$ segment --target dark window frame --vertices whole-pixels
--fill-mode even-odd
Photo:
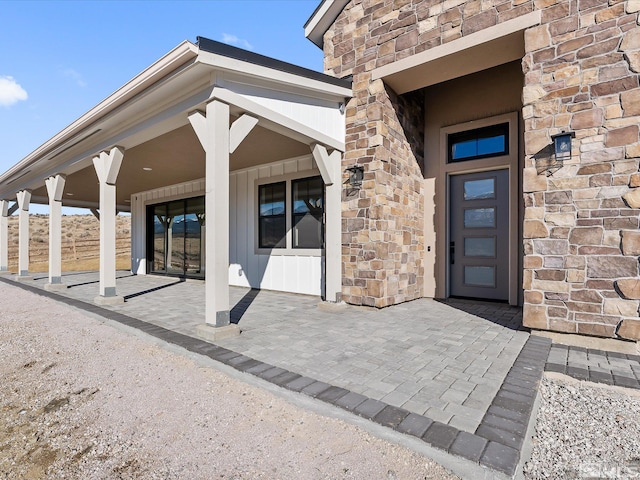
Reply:
[[[258,185],[258,248],[265,249],[287,249],[287,244],[286,238],[287,234],[287,188],[286,181],[280,181]],[[283,190],[283,195],[284,209],[282,214],[278,214],[262,215],[262,193],[264,188],[273,188],[277,186],[282,186]],[[265,245],[263,241],[263,224],[262,220],[266,218],[280,218],[284,219],[284,232],[281,238],[285,239],[284,245],[278,246],[277,243],[274,245]]]
[[[291,180],[291,200],[290,204],[291,226],[292,235],[297,225],[296,217],[304,217],[308,212],[301,214],[295,212],[295,204],[296,200],[295,195],[295,185],[312,181],[319,181],[321,188],[321,199],[322,211],[320,215],[319,221],[321,225],[321,238],[320,245],[312,247],[304,246],[295,246],[292,237],[292,243],[291,248],[295,250],[310,249],[323,249],[325,246],[325,227],[324,223],[325,207],[325,192],[324,183],[321,176],[315,175],[316,176],[296,178]]]
[[[502,122],[504,123],[495,124],[470,130],[465,130],[460,132],[452,133],[447,135],[447,163],[456,163],[487,158],[509,155],[509,122]],[[504,148],[498,151],[482,154],[467,156],[462,158],[454,159],[454,146],[461,143],[475,140],[476,141],[496,137],[502,135],[504,138]]]

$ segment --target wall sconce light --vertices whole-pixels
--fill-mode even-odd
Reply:
[[[362,184],[364,173],[364,167],[360,165],[355,165],[346,169],[349,173],[349,178],[348,180],[351,187],[355,188],[359,188]]]
[[[566,160],[570,160],[572,155],[572,143],[571,139],[575,137],[575,132],[564,132],[551,136],[554,143],[554,149],[555,159],[557,163],[561,163]]]

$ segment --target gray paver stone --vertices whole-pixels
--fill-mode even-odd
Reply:
[[[404,418],[400,424],[399,424],[396,429],[401,432],[421,438],[426,431],[433,422],[434,421],[424,416],[413,413],[411,413],[406,417]]]
[[[475,433],[487,439],[519,450],[522,446],[523,440],[523,436],[481,422]]]
[[[290,382],[300,377],[300,375],[296,373],[288,371],[286,371],[270,379],[271,382],[277,385],[281,386]]]
[[[383,402],[373,399],[367,399],[352,410],[357,414],[366,418],[372,419],[387,405]]]
[[[325,401],[329,403],[335,404],[337,400],[348,393],[350,392],[343,388],[332,386],[325,390],[316,396],[319,400]]]
[[[286,388],[293,391],[299,392],[317,380],[304,376],[300,376],[300,377],[292,380],[282,385]]]
[[[433,422],[422,437],[423,440],[428,443],[437,448],[447,451],[452,444],[459,432],[459,430],[448,425],[438,422]]]
[[[313,397],[315,397],[319,394],[331,387],[331,385],[319,381],[315,381],[303,389],[302,388],[301,392]]]
[[[271,368],[263,371],[257,374],[257,376],[263,379],[271,381],[273,378],[283,373],[288,372],[288,371],[282,368],[278,367],[273,367]]]
[[[336,401],[336,405],[351,411],[368,399],[365,396],[354,392],[350,392],[340,398]]]
[[[487,445],[488,441],[481,437],[467,432],[461,431],[455,439],[449,450],[450,453],[466,458],[474,462],[478,462]]]
[[[489,442],[485,449],[485,450],[480,459],[480,464],[484,465],[505,473],[510,476],[514,474],[519,460],[519,451],[513,448],[494,442]]]
[[[409,415],[409,411],[389,405],[386,405],[373,419],[374,421],[380,424],[388,427],[395,428],[401,423],[403,419]]]

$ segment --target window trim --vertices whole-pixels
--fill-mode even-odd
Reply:
[[[295,247],[293,244],[293,234],[295,225],[294,221],[297,214],[294,211],[295,206],[294,191],[294,183],[312,180],[313,179],[319,179],[322,187],[322,216],[320,220],[321,224],[321,246],[315,249],[325,250],[325,224],[324,220],[326,199],[325,188],[321,175],[315,175],[313,176],[307,176],[290,180],[291,192],[290,206],[291,224],[291,248],[296,251],[305,250],[309,250],[309,248],[299,247]]]
[[[324,247],[311,249],[307,248],[293,248],[292,229],[293,216],[292,211],[292,181],[316,177],[321,177],[319,170],[316,168],[312,169],[288,174],[259,178],[254,181],[254,197],[252,201],[252,205],[249,211],[253,213],[253,220],[254,230],[249,234],[253,236],[254,248],[255,255],[280,256],[322,256],[324,252]],[[261,186],[281,182],[285,182],[286,220],[286,248],[271,248],[259,246],[259,190]],[[326,236],[326,210],[323,213],[323,232]],[[325,200],[326,198],[326,186],[323,181],[323,186],[325,189]],[[326,209],[326,204],[322,207]]]
[[[287,228],[287,188],[286,181],[280,181],[276,182],[266,183],[258,185],[258,193],[257,198],[258,202],[257,211],[258,218],[257,239],[259,249],[278,250],[284,249],[288,246],[286,244]],[[279,218],[284,216],[285,222],[285,246],[264,246],[261,244],[262,240],[262,224],[261,220],[264,218]],[[268,186],[275,186],[277,185],[284,185],[284,197],[283,199],[284,213],[276,215],[261,215],[261,189]]]
[[[509,121],[504,122],[453,132],[447,134],[447,163],[459,163],[488,158],[500,157],[509,155],[510,145],[509,137],[510,129]],[[490,133],[493,132],[499,132],[504,138],[504,148],[500,151],[483,154],[478,154],[458,159],[453,159],[453,148],[456,143],[461,143],[467,140],[477,140],[491,138],[490,136],[483,136],[483,133]]]

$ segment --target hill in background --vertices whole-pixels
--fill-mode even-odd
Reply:
[[[62,271],[83,271],[99,269],[99,220],[92,215],[62,215]],[[30,227],[30,272],[48,272],[48,254],[49,230],[48,215],[38,214],[31,214],[29,219]],[[116,220],[116,268],[127,270],[131,268],[130,254],[131,250],[131,228],[129,215],[117,215]],[[18,216],[14,215],[9,218],[9,270],[18,273]]]

